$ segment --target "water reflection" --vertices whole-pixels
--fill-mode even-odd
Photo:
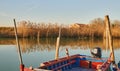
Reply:
[[[10,38],[0,38],[0,45],[12,45],[16,43],[15,40],[16,39]]]
[[[38,51],[50,51],[55,50],[56,39],[55,38],[51,38],[47,39],[43,38],[38,40],[36,39],[28,39],[22,38],[21,40],[20,38],[20,43],[22,50],[23,53],[26,53]],[[70,49],[91,49],[96,46],[98,46],[102,47],[102,49],[106,50],[105,46],[106,47],[105,43],[106,45],[105,39],[104,41],[100,39],[90,40],[73,39],[63,39],[62,37],[60,44],[61,50],[64,50],[66,47]],[[10,39],[6,38],[8,39],[0,39],[0,45],[14,45],[16,44],[16,40],[14,39]],[[113,42],[114,48],[116,50],[120,48],[120,40],[116,39],[113,40],[114,44]]]

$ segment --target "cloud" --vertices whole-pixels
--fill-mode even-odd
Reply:
[[[26,10],[27,11],[31,11],[40,7],[40,5],[39,0],[34,1],[34,0],[33,1],[31,0],[30,2],[25,4]],[[28,1],[29,1],[30,0],[28,0]]]
[[[31,11],[39,7],[39,5],[34,5],[30,7],[27,9],[27,11]]]
[[[12,17],[12,16],[4,12],[0,12],[0,16],[5,17],[13,18]]]

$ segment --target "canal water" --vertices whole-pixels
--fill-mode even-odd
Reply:
[[[27,67],[33,66],[34,67],[38,67],[40,64],[41,63],[45,61],[51,60],[55,58],[54,55],[55,57],[55,49],[56,39],[38,39],[40,40],[32,39],[20,39],[20,44],[22,52],[23,62]],[[61,39],[60,44],[60,49],[59,53],[60,55],[58,56],[62,57],[66,56],[65,52],[65,48],[68,48],[69,52],[70,55],[77,54],[91,55],[90,52],[91,49],[98,46],[102,48],[102,57],[108,57],[110,53],[109,48],[106,47],[105,42],[105,41],[99,39],[91,40],[74,39]],[[16,45],[16,43],[15,39],[6,38],[2,39],[4,38],[0,39],[0,71],[19,71],[19,63],[20,65],[19,61],[18,52]],[[114,47],[116,63],[119,61],[120,61],[120,40],[114,39],[113,43]]]

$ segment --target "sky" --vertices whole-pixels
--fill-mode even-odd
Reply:
[[[66,24],[80,23],[84,23],[86,24],[90,22],[92,20],[96,18],[104,18],[105,15],[109,15],[111,20],[120,20],[120,0],[0,0],[0,26],[13,26],[13,18],[17,19],[16,20],[16,21],[20,21],[24,20],[29,21],[27,20],[34,22],[44,22],[48,23],[49,22],[53,23]]]

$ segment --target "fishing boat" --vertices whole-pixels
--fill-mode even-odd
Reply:
[[[120,68],[120,63],[117,64],[119,64],[117,68],[117,66],[115,62],[114,50],[113,48],[111,35],[110,26],[109,16],[107,14],[105,17],[106,30],[108,34],[106,37],[108,38],[109,42],[110,52],[111,50],[109,57],[105,58],[102,58],[101,53],[101,48],[99,47],[95,47],[91,52],[92,56],[84,55],[81,54],[69,55],[68,49],[66,49],[66,56],[61,58],[58,57],[59,53],[58,55],[59,48],[60,34],[59,35],[58,39],[57,37],[56,52],[55,59],[41,63],[40,66],[39,66],[35,68],[31,67],[32,66],[28,67],[25,67],[25,66],[22,61],[21,50],[20,52],[20,47],[17,35],[17,32],[15,19],[14,18],[15,32],[17,45],[19,52],[18,50],[20,62],[20,71],[110,71],[112,69],[114,71],[120,71],[119,66]]]
[[[52,60],[47,62],[41,63],[41,66],[37,68],[32,69],[34,68],[25,68],[22,64],[20,67],[20,71],[23,71],[21,70],[26,71],[94,71],[98,70],[105,71],[109,71],[111,62],[110,59],[105,60],[107,59],[99,59],[93,58],[85,55],[75,54],[77,55],[72,55],[68,57],[59,58],[58,60]]]

